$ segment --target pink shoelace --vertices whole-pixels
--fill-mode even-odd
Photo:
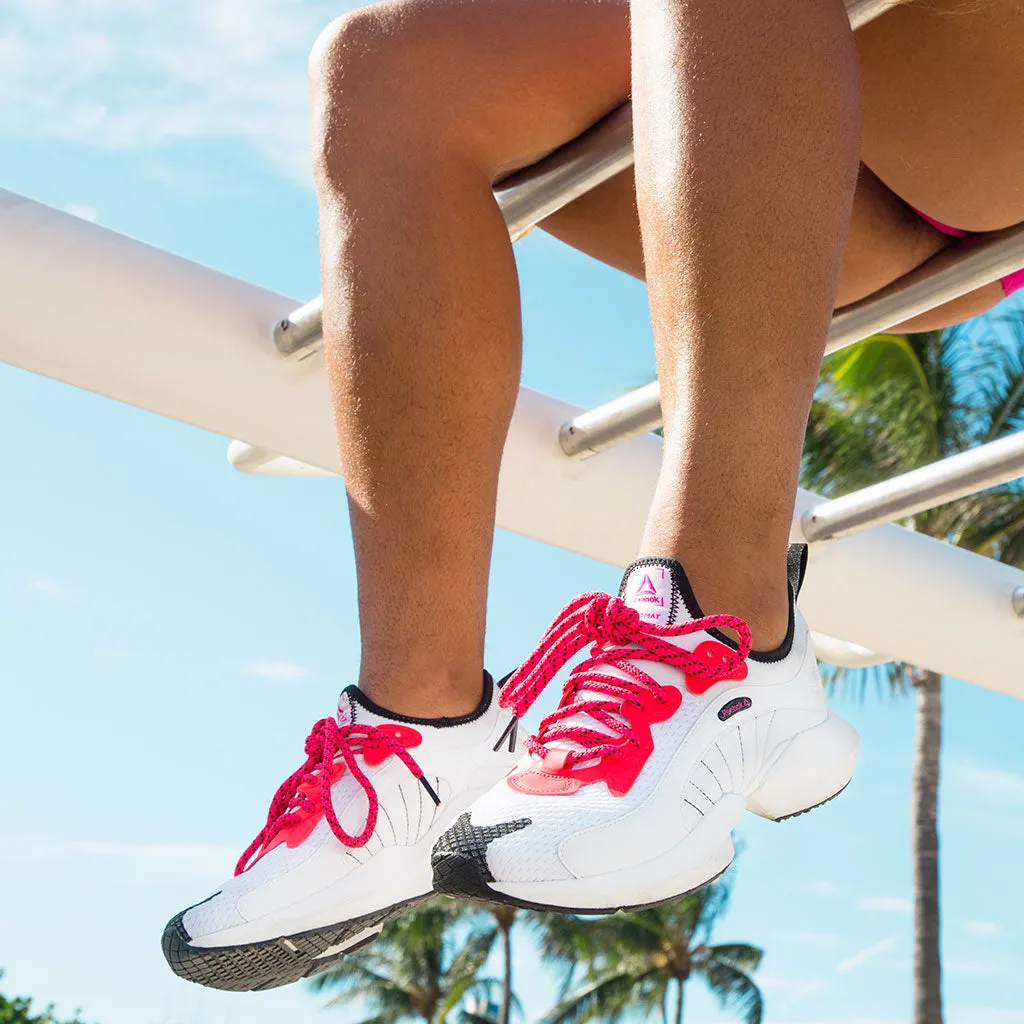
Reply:
[[[266,824],[242,855],[235,868],[236,876],[246,870],[255,854],[270,844],[284,828],[302,821],[322,810],[331,830],[341,843],[350,848],[364,846],[374,831],[378,819],[379,803],[374,787],[358,763],[356,755],[370,755],[377,764],[392,755],[397,756],[427,791],[437,806],[440,801],[416,761],[399,742],[382,729],[369,725],[350,724],[339,725],[334,718],[325,718],[316,722],[305,742],[306,762],[282,783],[271,802]],[[357,836],[348,834],[338,821],[331,798],[331,787],[347,768],[363,790],[369,803],[365,826]]]
[[[581,748],[567,753],[563,767],[604,757],[623,755],[622,740],[639,745],[631,727],[618,712],[627,702],[640,710],[646,697],[664,703],[664,687],[634,663],[645,660],[671,665],[694,677],[714,682],[732,674],[745,660],[751,649],[751,633],[743,619],[729,615],[711,615],[676,626],[664,627],[642,621],[637,611],[620,599],[596,591],[579,596],[562,610],[529,659],[507,679],[498,701],[503,708],[512,708],[517,720],[523,717],[549,682],[573,656],[593,643],[589,658],[578,665],[569,676],[558,708],[542,720],[536,736],[526,740],[531,755],[544,758],[548,744],[555,740],[572,741]],[[737,651],[724,647],[721,662],[712,663],[669,642],[669,638],[721,627],[733,628],[741,638]],[[576,724],[565,724],[565,720],[586,713],[608,731],[601,731]],[[633,678],[627,680],[598,671],[604,666],[615,667]],[[581,689],[606,695],[608,700],[579,695]]]

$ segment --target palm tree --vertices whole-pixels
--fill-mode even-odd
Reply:
[[[491,994],[498,986],[497,979],[480,977],[499,931],[496,925],[485,925],[478,907],[446,899],[432,901],[390,922],[376,942],[338,962],[311,982],[316,991],[339,990],[332,1003],[362,1002],[368,1013],[360,1024],[397,1024],[404,1021],[423,1021],[427,1024],[444,1024],[468,997],[475,997],[486,1006],[491,1002]]]
[[[487,904],[486,908],[493,917],[500,938],[502,954],[502,992],[497,1024],[509,1024],[511,1012],[515,998],[513,990],[513,974],[511,933],[518,913],[515,907],[498,904]]]
[[[509,1024],[513,1008],[521,1013],[521,1008],[513,986],[512,929],[521,914],[516,907],[494,903],[479,904],[474,901],[467,901],[465,905],[468,912],[483,911],[492,917],[495,934],[500,940],[502,971],[500,982],[500,1002],[488,1001],[485,1006],[470,1006],[463,1010],[460,1016],[461,1024]]]
[[[1004,321],[1006,334],[998,335],[988,321],[966,327],[915,335],[878,335],[826,359],[812,409],[804,453],[803,480],[806,486],[828,496],[846,493],[1024,428],[1024,324]],[[918,1024],[942,1024],[939,886],[938,792],[941,743],[941,676],[927,668],[896,665],[887,671],[889,682],[898,690],[909,680],[917,695],[915,758],[913,772],[912,823],[915,896],[915,1018]],[[992,489],[916,515],[904,523],[915,530],[1024,568],[1024,489],[1019,482]]]
[[[545,959],[565,969],[558,1003],[543,1020],[543,1024],[582,1024],[589,1021],[615,1022],[634,1013],[648,1019],[658,1013],[664,1024],[682,1024],[685,986],[692,977],[701,977],[724,1005],[736,1011],[747,1024],[760,1024],[763,1012],[762,994],[750,975],[760,965],[763,950],[741,943],[709,945],[715,922],[725,909],[729,893],[729,883],[723,879],[680,899],[658,907],[631,913],[620,913],[594,921],[566,915],[532,915],[532,919]]]

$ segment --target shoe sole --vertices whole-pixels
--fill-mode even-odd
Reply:
[[[792,819],[808,813],[826,805],[839,797],[845,790],[850,783],[846,783],[841,789],[831,796],[810,807],[792,813],[769,819],[778,823]]]
[[[385,923],[430,899],[432,892],[349,921],[255,943],[218,947],[193,946],[183,923],[184,911],[171,920],[165,928],[162,939],[163,953],[173,972],[181,978],[208,987],[228,991],[260,991],[282,986],[319,974],[347,955],[373,942]]]
[[[573,908],[557,905],[551,905],[529,901],[510,896],[497,890],[488,888],[485,894],[469,896],[467,891],[453,888],[450,892],[438,887],[438,893],[452,899],[461,899],[470,898],[517,907],[522,909],[573,915],[584,917],[595,916],[605,916],[620,912],[628,913],[650,909],[670,903],[697,892],[723,876],[727,867],[698,885],[680,893],[649,902],[632,905],[615,906],[603,908]]]
[[[825,722],[793,737],[752,794],[745,798],[747,810],[774,821],[789,820],[829,803],[843,792],[851,780],[857,751],[857,732],[831,711]],[[452,836],[461,828],[482,833],[483,845],[469,835],[452,838],[453,848],[433,857],[435,891],[449,896],[473,898],[531,909],[586,915],[599,915],[643,909],[679,899],[709,884],[723,873],[721,858],[703,882],[672,895],[655,900],[598,908],[536,902],[513,896],[491,886],[495,881],[487,866],[486,840],[530,824],[528,819],[480,829],[469,825],[469,815],[464,815],[441,839]],[[818,769],[812,777],[808,778],[809,767]]]
[[[728,867],[717,872],[699,884],[683,891],[651,902],[619,905],[601,908],[573,907],[535,902],[512,896],[492,887],[480,873],[478,864],[468,859],[445,858],[435,864],[434,887],[436,892],[449,898],[468,898],[514,906],[521,909],[572,914],[580,916],[604,916],[620,912],[634,912],[661,906],[697,892],[721,878]],[[846,788],[845,784],[841,789],[829,797],[812,806],[771,820],[781,823],[806,814],[835,800]]]

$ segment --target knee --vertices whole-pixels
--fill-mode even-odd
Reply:
[[[333,20],[318,36],[309,55],[308,70],[313,99],[323,103],[357,104],[367,91],[387,78],[387,63],[393,63],[390,56],[396,34],[388,28],[388,17],[383,4],[372,4],[351,11]]]
[[[424,5],[390,0],[351,11],[330,23],[315,42],[308,61],[313,110],[313,165],[318,181],[328,183],[353,162],[390,151],[408,154],[444,134],[443,114],[448,105],[441,101],[436,59],[439,40],[423,17]],[[425,5],[428,18],[432,5]]]

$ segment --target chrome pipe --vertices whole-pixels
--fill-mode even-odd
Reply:
[[[280,354],[302,360],[315,353],[322,342],[323,314],[323,296],[317,296],[276,324],[273,333],[274,343]]]
[[[505,219],[513,242],[525,235],[531,228],[572,201],[633,165],[632,130],[632,104],[626,102],[582,134],[540,161],[504,179],[495,189],[495,197]]]
[[[990,234],[970,248],[950,249],[871,296],[843,308],[833,315],[824,351],[830,353],[888,329],[1003,277],[1024,267],[1024,224]],[[661,425],[660,387],[655,382],[581,414],[560,429],[560,443],[565,454],[574,458],[587,458],[608,448],[654,430]]]
[[[561,426],[559,433],[559,443],[564,453],[573,458],[587,458],[615,445],[653,431],[661,426],[660,383],[656,380],[593,409],[585,411]]]
[[[1024,225],[1017,225],[1002,231],[990,233],[971,247],[948,249],[925,264],[872,295],[845,307],[835,314],[830,325],[825,352],[830,353],[894,326],[995,281],[1024,267]]]
[[[801,526],[805,538],[810,542],[838,539],[874,526],[918,513],[1024,476],[1024,430],[1013,434],[813,507],[802,515]]]
[[[906,0],[849,0],[846,5],[851,26],[854,31],[865,25],[890,9]]]

